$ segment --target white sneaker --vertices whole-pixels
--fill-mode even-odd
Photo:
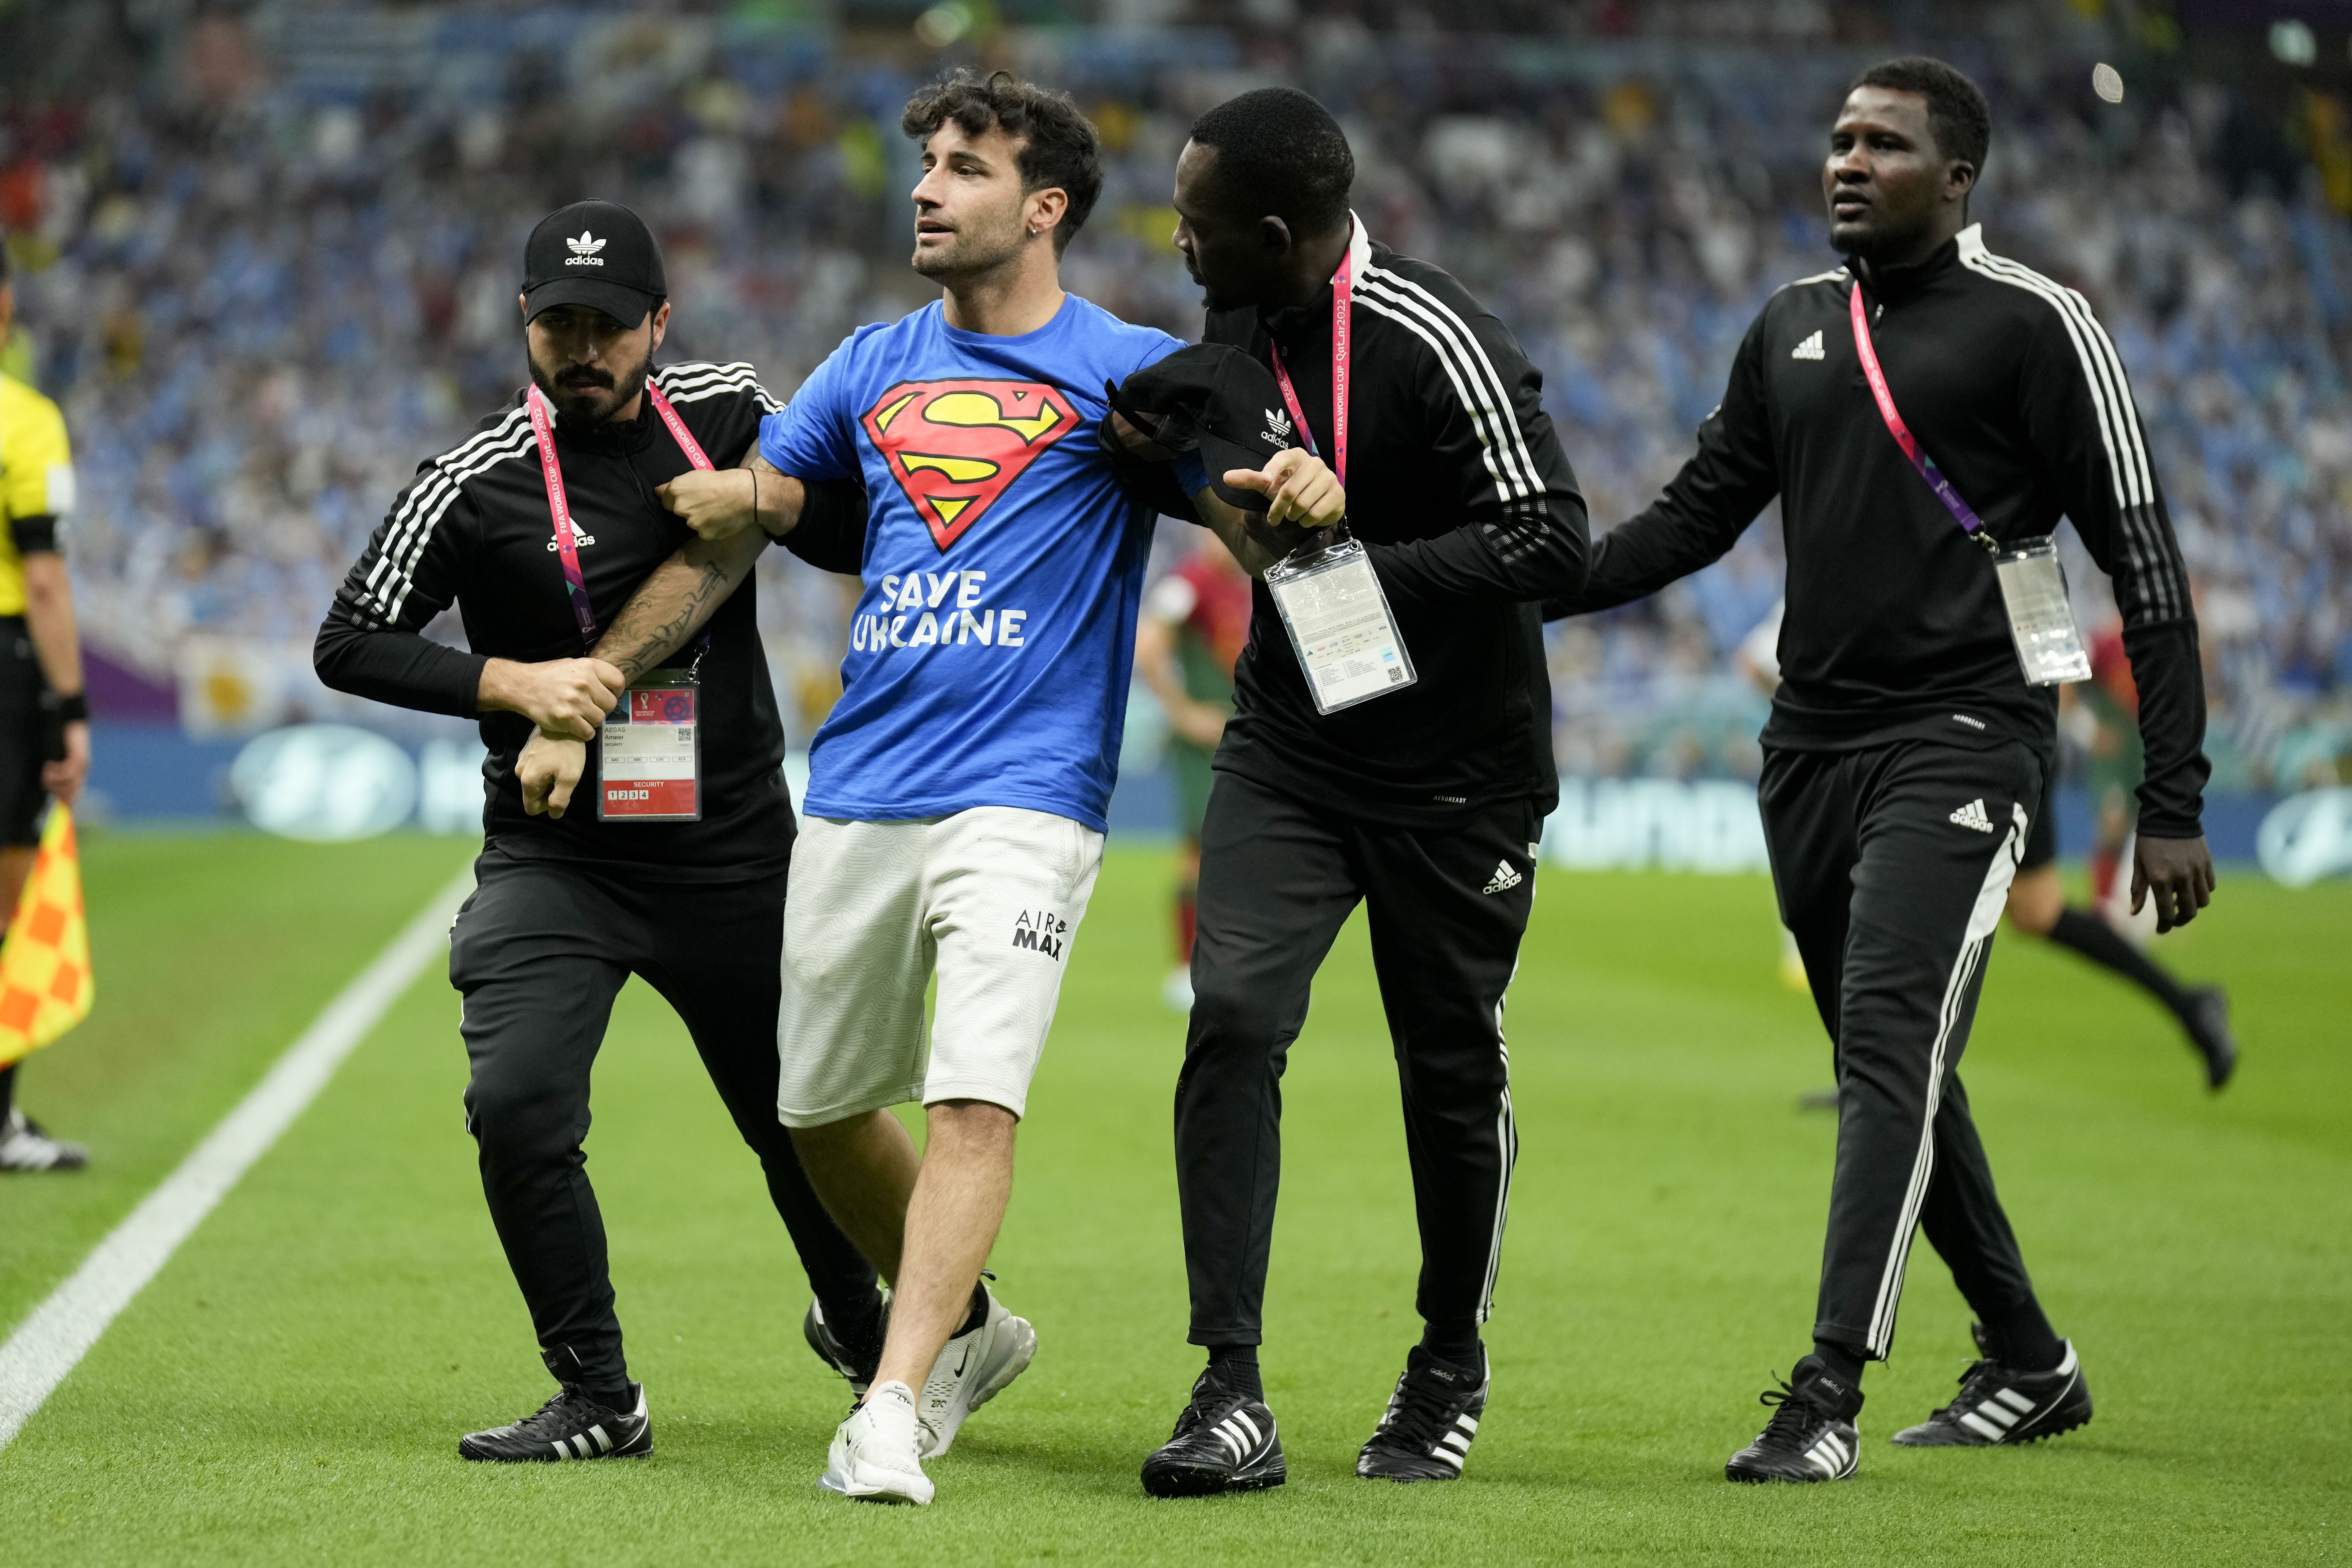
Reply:
[[[989,1293],[987,1312],[981,1327],[950,1339],[935,1363],[925,1384],[920,1405],[920,1452],[925,1458],[947,1454],[961,1424],[971,1412],[1003,1390],[1029,1365],[1035,1352],[1036,1337],[1031,1323],[1011,1313]]]
[[[912,1391],[902,1382],[892,1380],[877,1386],[838,1427],[830,1448],[828,1467],[820,1482],[823,1488],[848,1497],[922,1505],[933,1500],[934,1484],[922,1471],[918,1445],[922,1435]]]

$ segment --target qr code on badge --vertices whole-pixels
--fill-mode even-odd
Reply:
[[[1400,683],[1403,679],[1403,670],[1399,668],[1391,668],[1387,672],[1388,683],[1392,684]]]

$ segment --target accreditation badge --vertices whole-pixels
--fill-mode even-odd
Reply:
[[[1287,630],[1320,714],[1328,714],[1411,686],[1418,678],[1395,627],[1387,600],[1361,543],[1344,537],[1328,546],[1302,552],[1267,570],[1264,578]]]
[[[600,820],[692,821],[700,820],[698,679],[691,670],[663,668],[629,688],[604,723],[600,735],[598,813]]]
[[[2021,541],[1999,551],[1995,562],[1998,579],[2022,671],[2029,685],[2046,687],[2084,681],[2092,677],[2091,664],[2073,614],[2053,538],[2047,536]]]

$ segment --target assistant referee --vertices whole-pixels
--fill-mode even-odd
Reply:
[[[1699,429],[1698,450],[1654,504],[1601,540],[1589,586],[1559,610],[1597,610],[1649,594],[1718,558],[1776,493],[1781,500],[1789,583],[1759,800],[1779,898],[1834,1047],[1841,1118],[1812,1352],[1798,1362],[1765,1430],[1726,1467],[1732,1480],[1829,1481],[1854,1474],[1863,1364],[1889,1355],[1911,1237],[1922,1226],[1979,1320],[1979,1349],[1957,1398],[1894,1441],[1929,1447],[2029,1441],[2083,1425],[2092,1407],[2074,1348],[2055,1334],[2028,1278],[1957,1077],[1994,931],[2042,801],[2055,747],[2055,697],[2024,681],[1992,561],[1963,522],[2009,546],[2051,534],[2063,515],[2114,582],[2137,688],[2147,763],[2133,885],[2155,898],[2160,930],[2188,921],[2209,897],[2213,873],[2200,829],[2204,704],[2189,584],[2118,357],[2083,297],[1990,251],[1966,212],[1991,129],[1983,95],[1952,67],[1914,57],[1877,65],[1858,77],[1832,131],[1823,179],[1832,242],[1848,264],[1779,290],[1746,334],[1722,404]],[[1865,343],[1880,365],[1895,416],[1884,413],[1866,371]],[[1896,435],[1897,418],[1923,450],[1916,465]]]
[[[1176,172],[1177,245],[1208,300],[1204,340],[1245,351],[1286,389],[1266,422],[1324,456],[1347,487],[1351,531],[1365,545],[1418,683],[1321,715],[1273,596],[1260,582],[1202,828],[1192,1010],[1175,1108],[1178,1178],[1191,1294],[1191,1340],[1210,1356],[1172,1437],[1142,1466],[1143,1486],[1157,1496],[1197,1495],[1278,1485],[1287,1473],[1257,1362],[1279,1173],[1280,1079],[1318,967],[1352,909],[1368,906],[1373,956],[1398,1062],[1423,1258],[1416,1306],[1425,1328],[1356,1468],[1366,1478],[1439,1481],[1458,1476],[1487,1395],[1481,1326],[1492,1302],[1516,1145],[1501,1012],[1532,901],[1538,832],[1558,793],[1538,602],[1581,585],[1588,547],[1585,505],[1540,401],[1540,378],[1508,330],[1448,273],[1377,244],[1347,205],[1355,163],[1342,130],[1318,101],[1292,89],[1245,92],[1196,121]]]
[[[556,1460],[647,1454],[652,1436],[644,1388],[628,1378],[597,1202],[584,1171],[592,1069],[614,996],[634,973],[677,1007],[743,1138],[755,1152],[816,1297],[803,1327],[814,1347],[853,1382],[869,1376],[881,1342],[877,1275],[827,1216],[776,1117],[778,953],[794,821],[780,768],[784,742],[748,584],[717,612],[698,648],[700,820],[604,821],[591,802],[539,815],[518,778],[517,760],[537,728],[588,740],[640,670],[595,657],[588,647],[639,584],[693,536],[657,500],[656,488],[699,465],[740,465],[773,404],[747,363],[652,365],[670,313],[661,257],[651,234],[628,208],[591,200],[552,213],[528,240],[522,301],[531,385],[458,447],[424,463],[347,577],[319,634],[315,663],[329,686],[417,710],[479,717],[486,760],[485,849],[452,938],[451,980],[465,997],[461,1026],[472,1068],[465,1102],[489,1209],[559,1392],[533,1416],[460,1440],[469,1460]],[[862,492],[777,480],[763,503],[864,524]],[[463,616],[467,650],[425,639],[420,629],[454,601]],[[534,405],[552,410],[551,466],[534,427]]]
[[[88,708],[70,583],[58,535],[59,521],[74,506],[75,486],[66,425],[57,404],[23,382],[0,374],[0,927],[12,919],[33,867],[48,800],[72,805],[87,777],[90,757]],[[20,1062],[0,1066],[0,1172],[33,1173],[80,1169],[89,1160],[82,1144],[51,1136],[14,1103]],[[4,242],[0,243],[0,347],[9,340],[15,296]]]

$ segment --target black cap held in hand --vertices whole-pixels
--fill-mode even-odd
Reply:
[[[1173,452],[1199,451],[1213,490],[1235,508],[1264,513],[1271,499],[1258,492],[1228,488],[1222,478],[1229,468],[1263,469],[1277,452],[1304,445],[1285,410],[1280,390],[1270,370],[1240,349],[1226,344],[1202,343],[1178,350],[1109,389],[1112,407],[1124,415],[1140,412],[1160,416],[1154,440]]]
[[[631,209],[611,201],[587,200],[568,205],[544,218],[532,232],[526,247],[523,287],[526,321],[555,305],[587,305],[633,328],[667,297],[667,282],[659,247],[643,221]]]

